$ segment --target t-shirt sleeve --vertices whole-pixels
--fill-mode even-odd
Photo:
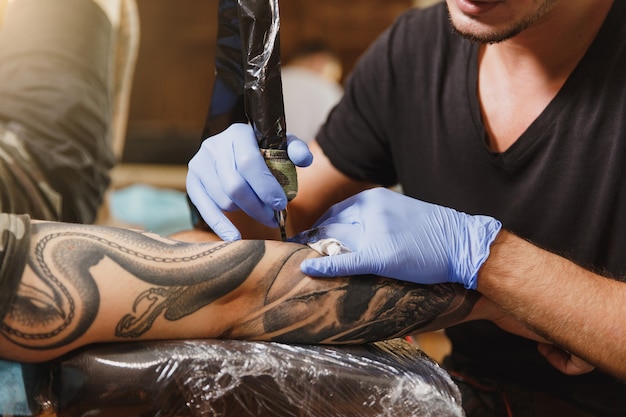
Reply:
[[[401,16],[395,24],[382,33],[361,57],[346,82],[344,96],[332,112],[317,136],[318,142],[333,165],[343,173],[352,178],[388,186],[396,184],[397,178],[392,159],[388,126],[394,109],[398,104],[393,99],[395,84],[393,69],[394,52],[399,46],[394,44],[397,32],[405,25],[404,20]]]
[[[26,215],[19,215],[0,213],[0,321],[4,318],[14,300],[24,269],[30,245],[30,218]]]

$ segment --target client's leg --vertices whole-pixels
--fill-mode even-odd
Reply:
[[[112,102],[111,55],[113,36],[112,26],[105,12],[91,0],[14,0],[8,4],[0,34],[0,208],[3,212],[29,213],[38,218],[82,222],[93,221],[109,181],[108,172],[114,161],[111,149],[110,138]]]

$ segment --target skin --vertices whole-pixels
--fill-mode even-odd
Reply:
[[[624,352],[626,337],[623,331],[623,307],[626,303],[626,283],[595,274],[561,257],[541,249],[518,237],[502,231],[491,246],[491,254],[479,272],[478,291],[493,300],[507,312],[562,349],[555,349],[553,345],[540,345],[540,352],[556,367],[567,372],[586,365],[577,358],[582,358],[597,367],[626,381],[626,358]]]
[[[302,259],[320,255],[303,245],[273,241],[245,240],[228,243],[219,241],[212,235],[179,234],[178,238],[200,242],[189,243],[126,229],[50,222],[33,222],[28,253],[14,253],[12,259],[26,259],[26,265],[9,309],[0,326],[0,359],[40,363],[92,343],[163,339],[218,338],[277,341],[291,343],[358,344],[438,329],[468,320],[489,319],[504,327],[536,337],[474,291],[468,291],[456,284],[421,286],[378,277],[345,277],[322,279],[308,277],[300,272],[299,265]]]
[[[612,0],[501,0],[486,13],[478,15],[464,13],[457,0],[447,0],[451,20],[458,32],[493,43],[481,44],[478,93],[484,122],[492,150],[498,152],[508,149],[538,116],[557,93],[596,35],[612,4]],[[623,331],[623,308],[626,296],[626,284],[588,271],[564,259],[503,231],[499,236],[488,259],[481,269],[478,281],[478,290],[507,313],[539,333],[554,345],[540,345],[540,351],[551,363],[564,372],[589,369],[585,361],[621,379],[626,379],[626,336]],[[299,170],[299,194],[289,205],[288,234],[292,235],[309,228],[331,205],[359,192],[377,185],[354,181],[335,169],[317,144],[312,143],[313,163],[309,168]],[[255,222],[239,213],[229,214],[244,237],[277,237],[276,231],[258,226]]]
[[[448,0],[447,4],[453,29],[459,34],[475,42],[486,44],[502,42],[513,38],[545,18],[559,3],[555,0],[531,0],[523,2],[508,1],[500,2],[496,9],[487,13],[469,10],[463,6],[464,1]],[[499,3],[495,1],[486,3]]]
[[[594,39],[612,4],[612,0],[589,1],[585,0],[567,1],[545,0],[502,2],[484,16],[477,17],[464,15],[455,7],[456,1],[448,0],[450,17],[458,31],[484,36],[491,32],[500,33],[499,37],[494,36],[491,40],[499,43],[481,45],[479,59],[479,72],[478,95],[482,110],[483,119],[492,150],[502,152],[508,149],[522,134],[557,94]],[[505,35],[521,28],[526,24],[531,24],[515,36],[507,39]]]

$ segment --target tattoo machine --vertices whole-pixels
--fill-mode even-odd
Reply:
[[[218,28],[215,65],[216,74],[210,106],[203,133],[204,138],[218,134],[234,123],[251,123],[253,127],[259,146],[268,167],[281,185],[289,202],[297,195],[297,179],[295,167],[288,157],[280,62],[279,28],[280,24],[278,4],[278,0],[219,0],[218,9]],[[192,202],[188,199],[192,213],[192,219],[195,227],[210,230],[197,211]],[[286,240],[285,224],[287,215],[285,210],[274,213],[280,228],[282,241]]]
[[[246,113],[253,127],[262,154],[269,169],[282,187],[289,202],[297,195],[297,181],[296,168],[287,155],[287,139],[280,64],[280,21],[278,0],[238,0],[240,27],[244,65],[244,100]],[[286,240],[286,228],[287,210],[275,211],[275,216],[280,228],[282,241]]]

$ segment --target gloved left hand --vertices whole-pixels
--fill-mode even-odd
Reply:
[[[300,268],[306,275],[322,277],[367,274],[373,274],[421,284],[433,284],[449,282],[460,283],[469,289],[476,289],[478,270],[489,255],[490,246],[501,228],[501,222],[487,216],[473,216],[448,208],[428,203],[382,188],[378,188],[362,192],[330,208],[311,229],[298,235],[290,240],[304,244],[328,238],[335,238],[353,252],[304,260]]]

